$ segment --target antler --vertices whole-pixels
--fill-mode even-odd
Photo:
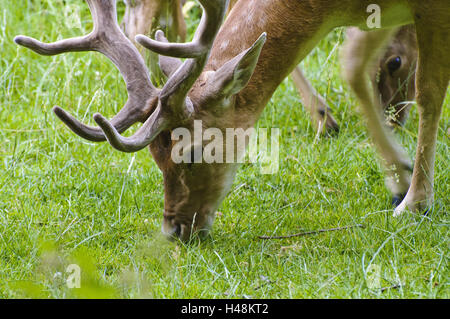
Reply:
[[[118,27],[116,9],[116,0],[86,0],[91,12],[94,24],[93,31],[85,36],[63,40],[47,44],[26,36],[18,36],[13,40],[18,44],[24,46],[42,55],[54,55],[67,52],[78,51],[97,51],[105,55],[116,65],[126,82],[128,94],[128,100],[121,110],[110,122],[117,131],[123,132],[138,121],[145,121],[152,110],[160,91],[155,88],[151,82],[148,70],[139,52]],[[52,109],[58,117],[76,134],[91,141],[103,141],[107,139],[100,128],[88,126],[80,122],[61,108],[56,106]]]
[[[175,70],[159,94],[159,103],[154,113],[149,117],[141,128],[131,137],[122,137],[117,129],[102,116],[98,113],[93,118],[103,130],[108,140],[113,147],[123,152],[135,152],[147,146],[162,130],[182,121],[190,116],[193,111],[192,101],[186,96],[201,73],[206,64],[215,38],[223,20],[228,4],[228,0],[199,0],[203,8],[202,20],[192,42],[186,44],[168,43],[164,37],[162,31],[158,31],[157,36],[160,41],[152,40],[142,35],[135,36],[137,41],[155,52],[171,56],[189,58]]]
[[[156,36],[160,41],[151,40],[141,35],[137,36],[137,40],[143,43],[156,52],[174,56],[188,58],[184,63],[178,66],[161,91],[154,87],[149,77],[148,71],[140,54],[119,28],[116,13],[116,0],[86,0],[90,8],[94,22],[94,30],[88,35],[47,44],[25,36],[19,36],[14,39],[16,43],[29,48],[42,55],[53,55],[71,51],[97,51],[102,53],[110,59],[119,69],[126,82],[129,97],[127,102],[120,112],[109,122],[99,113],[94,114],[94,119],[101,129],[88,126],[83,124],[59,107],[53,108],[56,115],[77,134],[84,138],[94,141],[102,141],[106,138],[113,147],[123,152],[135,152],[150,144],[157,135],[162,131],[180,123],[187,119],[193,111],[193,104],[187,96],[188,92],[202,72],[210,53],[212,45],[222,22],[228,5],[228,0],[199,0],[204,10],[201,22],[192,43],[182,44],[168,43],[160,30]],[[123,137],[119,134],[136,122],[145,120],[143,125],[132,137]]]

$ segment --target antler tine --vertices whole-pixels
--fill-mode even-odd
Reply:
[[[185,45],[188,50],[178,57],[191,57],[190,53],[195,51],[195,58],[188,59],[174,72],[165,85],[160,94],[160,98],[163,103],[169,104],[179,113],[190,113],[189,106],[185,102],[187,94],[203,70],[208,59],[213,43],[223,21],[229,2],[229,0],[199,0],[203,8],[203,15],[199,26],[195,34],[193,42]],[[166,45],[169,55],[174,52],[177,52],[178,45],[173,43],[157,42]]]
[[[171,125],[179,124],[193,112],[193,105],[189,98],[186,98],[189,91],[205,67],[208,58],[215,38],[219,30],[227,8],[229,0],[199,0],[204,10],[201,22],[192,43],[182,44],[166,43],[162,31],[158,31],[157,38],[161,41],[154,41],[140,35],[135,38],[138,42],[158,53],[175,57],[191,57],[178,67],[165,84],[159,96],[159,105],[153,114],[132,137],[122,137],[113,126],[100,115],[94,117],[97,123],[104,131],[111,145],[118,150],[128,152],[138,151],[151,143],[158,134],[164,129],[170,128]]]
[[[159,55],[159,65],[164,74],[169,78],[182,64],[182,62],[180,59],[172,57],[161,55]],[[169,42],[165,36],[164,37],[164,32],[160,30],[158,30],[155,35],[155,37],[158,41],[162,42],[167,43]]]
[[[17,44],[24,46],[42,55],[54,55],[66,52],[81,51],[97,51],[105,55],[116,65],[126,82],[128,94],[128,101],[122,109],[111,121],[111,125],[121,133],[138,121],[144,121],[152,110],[152,101],[158,96],[159,92],[151,82],[148,70],[141,55],[120,29],[117,22],[116,5],[116,0],[86,0],[90,8],[94,24],[94,30],[86,36],[67,39],[47,44],[26,36],[18,36],[14,39]],[[86,139],[93,141],[105,141],[106,137],[100,128],[85,125],[59,107],[54,107],[54,112],[73,132]]]
[[[200,57],[209,51],[222,22],[228,6],[229,0],[199,0],[204,10],[200,24],[195,34],[192,42],[188,43],[168,43],[164,41],[155,41],[143,35],[137,35],[135,40],[143,46],[159,54],[167,56],[183,58],[198,58]]]
[[[125,137],[121,136],[111,123],[106,120],[102,115],[98,113],[94,114],[94,119],[97,123],[104,131],[109,143],[116,149],[123,152],[136,152],[144,148],[148,145],[164,130],[169,128],[170,121],[164,116],[160,103],[155,110],[138,131],[132,137]]]

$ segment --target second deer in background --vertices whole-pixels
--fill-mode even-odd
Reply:
[[[409,113],[410,107],[415,95],[415,73],[417,58],[417,45],[414,27],[410,25],[400,28],[387,47],[384,53],[379,58],[378,65],[374,66],[371,77],[385,113],[387,122],[392,126],[404,124]],[[136,34],[145,34],[153,37],[157,29],[163,30],[170,42],[185,41],[187,28],[182,9],[186,2],[185,0],[124,0],[126,4],[126,11],[122,25],[125,33],[134,44]],[[339,126],[325,100],[314,88],[308,80],[298,65],[292,73],[291,77],[300,95],[302,103],[311,116],[312,121],[316,129],[321,133],[339,131]],[[355,27],[346,29],[346,42],[358,41],[358,37],[367,31],[361,31]],[[151,69],[157,62],[159,56],[155,55],[149,62]],[[240,0],[230,0],[229,13],[234,5]]]

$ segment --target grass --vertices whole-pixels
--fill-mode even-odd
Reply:
[[[449,121],[450,97],[448,93],[440,126],[436,158],[435,201],[432,213],[428,217],[410,214],[393,219],[389,193],[385,187],[378,159],[357,109],[357,103],[340,77],[337,45],[342,42],[342,29],[330,34],[302,64],[306,74],[318,91],[325,95],[341,127],[339,137],[318,139],[289,79],[282,83],[265,109],[257,126],[281,128],[280,171],[273,175],[262,175],[257,165],[244,164],[240,169],[231,191],[222,204],[211,234],[207,239],[187,244],[166,241],[159,233],[163,207],[163,177],[146,149],[133,155],[117,152],[108,145],[87,142],[71,133],[50,111],[54,105],[63,106],[85,122],[93,124],[92,113],[99,111],[108,116],[116,113],[126,100],[126,90],[118,72],[108,60],[96,53],[74,53],[51,57],[42,57],[15,45],[12,40],[16,34],[25,34],[49,41],[88,32],[92,26],[86,4],[79,1],[67,1],[71,10],[79,10],[81,26],[66,18],[60,1],[23,1],[1,0],[0,21],[0,298],[32,297],[57,298],[87,297],[220,298],[449,298],[449,170],[449,138],[446,134]],[[367,227],[283,240],[259,240],[258,235],[280,235],[350,225],[363,223]],[[412,158],[415,151],[418,115],[414,109],[406,126],[396,133]],[[82,271],[82,289],[69,289],[64,283],[67,264],[80,264]],[[191,33],[199,17],[195,17],[188,22]]]

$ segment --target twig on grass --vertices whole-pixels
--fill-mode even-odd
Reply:
[[[320,233],[327,232],[343,230],[357,227],[361,228],[365,228],[365,225],[361,224],[356,224],[358,225],[353,225],[342,227],[327,229],[323,229],[315,231],[311,231],[294,234],[282,236],[258,236],[259,239],[267,240],[272,239],[285,239],[289,238],[306,236],[311,235],[315,235]]]
[[[388,287],[384,287],[380,289],[380,292],[382,292],[393,289],[398,289],[402,287],[402,285],[400,284],[395,284],[397,285],[393,285]]]

